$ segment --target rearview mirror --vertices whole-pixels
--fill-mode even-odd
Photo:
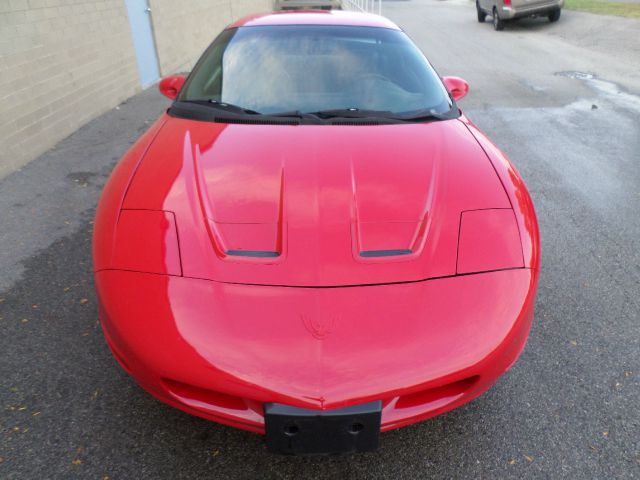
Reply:
[[[469,86],[467,82],[463,79],[459,77],[449,76],[442,78],[444,84],[447,89],[453,97],[455,101],[462,99],[467,94],[469,90]]]
[[[159,89],[162,94],[171,100],[175,100],[183,85],[186,79],[183,75],[174,75],[163,78],[159,84]]]

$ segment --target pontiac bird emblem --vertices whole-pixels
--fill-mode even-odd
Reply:
[[[317,339],[322,340],[333,331],[336,321],[339,317],[339,315],[316,315],[312,316],[308,315],[301,315],[304,324],[308,331]]]

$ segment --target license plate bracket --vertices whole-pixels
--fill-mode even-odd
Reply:
[[[382,405],[380,400],[369,403],[328,410],[315,410],[300,408],[274,403],[267,403],[264,407],[267,448],[274,453],[294,455],[319,455],[373,451],[378,448]]]

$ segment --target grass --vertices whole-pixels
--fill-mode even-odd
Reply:
[[[565,0],[565,9],[583,11],[592,13],[614,15],[635,18],[640,18],[640,3],[621,3],[596,0]]]

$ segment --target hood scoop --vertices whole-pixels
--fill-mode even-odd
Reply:
[[[283,230],[281,221],[266,223],[221,223],[210,219],[209,223],[214,241],[221,257],[230,260],[239,260],[246,259],[254,261],[261,261],[277,259],[283,254]]]
[[[271,258],[280,256],[281,252],[269,251],[262,251],[240,250],[228,250],[224,253],[229,256],[247,257],[256,258]]]
[[[251,151],[244,155],[236,150],[227,154],[216,155],[215,160],[207,162],[207,169],[198,169],[198,186],[202,200],[203,209],[208,221],[209,233],[219,257],[230,260],[260,262],[272,262],[283,254],[285,241],[284,203],[284,167],[281,160],[275,159],[255,163],[256,153]],[[196,166],[204,163],[199,147],[196,147]]]
[[[423,249],[429,227],[428,220],[437,187],[438,163],[426,156],[420,168],[410,167],[416,163],[414,155],[404,154],[399,151],[392,160],[387,156],[363,155],[353,155],[351,163],[351,183],[353,199],[352,224],[352,234],[354,241],[354,256],[359,256],[361,261],[401,261],[400,257],[412,257]]]

